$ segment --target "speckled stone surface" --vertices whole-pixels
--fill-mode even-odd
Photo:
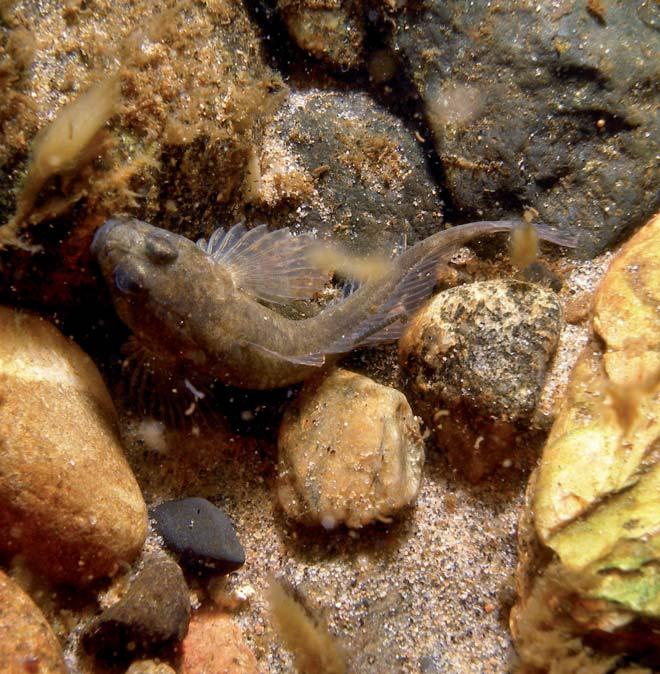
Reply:
[[[419,312],[400,341],[400,354],[413,407],[433,430],[437,446],[449,452],[451,463],[472,481],[480,479],[500,462],[511,460],[516,443],[531,426],[532,416],[540,397],[548,365],[557,345],[562,325],[561,305],[556,294],[537,285],[509,280],[494,280],[460,286],[439,294]]]
[[[359,528],[375,521],[387,521],[414,502],[420,487],[425,451],[419,425],[404,395],[392,387],[386,387],[365,376],[339,368],[305,383],[297,399],[290,404],[281,423],[278,438],[278,501],[288,516],[299,522],[331,529],[343,524],[353,528]]]

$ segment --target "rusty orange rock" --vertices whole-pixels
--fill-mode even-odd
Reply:
[[[0,571],[0,674],[28,674],[33,671],[42,674],[67,674],[67,670],[57,638],[39,609],[17,583]]]
[[[245,642],[239,628],[230,615],[222,612],[201,612],[194,615],[191,620],[188,633],[182,644],[181,674],[237,674],[260,674],[256,658]]]

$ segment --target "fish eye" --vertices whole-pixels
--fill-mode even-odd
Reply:
[[[161,234],[150,234],[145,241],[145,251],[150,261],[156,264],[167,264],[174,261],[178,256],[178,251],[175,243],[165,236]]]
[[[140,291],[144,288],[144,275],[141,269],[124,265],[119,265],[114,271],[114,282],[117,289],[124,294],[134,294]]]

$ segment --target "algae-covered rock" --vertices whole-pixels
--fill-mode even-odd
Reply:
[[[594,324],[605,343],[592,341],[585,350],[573,372],[566,398],[549,437],[530,493],[533,528],[523,527],[521,599],[513,614],[512,627],[524,664],[546,671],[577,671],[569,669],[552,669],[550,660],[562,661],[567,668],[580,641],[594,648],[580,655],[592,672],[609,671],[623,653],[633,654],[643,664],[660,665],[660,373],[657,363],[660,332],[656,276],[660,235],[657,217],[627,243],[610,267],[596,295]],[[539,566],[544,572],[538,577],[529,574],[529,568]]]
[[[372,253],[378,250],[391,251],[393,245],[412,243],[437,231],[442,215],[442,202],[425,158],[422,145],[400,120],[364,93],[347,91],[311,90],[292,93],[266,130],[258,177],[254,192],[254,207],[269,223],[316,231],[321,235],[345,242],[360,253]]]
[[[327,62],[336,68],[347,69],[359,67],[362,63],[365,31],[362,4],[353,0],[279,0],[277,6],[288,31],[299,46],[314,56]]]
[[[562,323],[561,309],[556,294],[539,286],[516,281],[496,280],[460,286],[439,294],[419,312],[400,341],[400,359],[407,376],[407,387],[414,407],[433,431],[437,445],[448,452],[450,462],[471,481],[477,481],[504,461],[510,461],[519,438],[533,425],[532,417],[540,396],[547,367],[556,347]]]
[[[220,223],[232,224],[234,209],[243,203],[242,191],[249,161],[265,120],[278,103],[279,84],[262,58],[260,41],[241,2],[181,2],[175,6],[165,0],[149,3],[149,17],[140,3],[100,1],[88,10],[79,3],[42,2],[37,11],[33,3],[17,0],[4,10],[0,31],[0,43],[11,40],[15,31],[28,31],[36,42],[31,67],[9,82],[7,98],[13,102],[11,120],[3,126],[3,141],[0,153],[0,249],[14,245],[41,245],[46,251],[38,266],[39,277],[56,274],[55,290],[72,302],[63,285],[74,288],[83,281],[80,273],[93,231],[110,213],[127,212],[192,237],[210,233]],[[31,256],[6,254],[0,269],[15,283],[15,292],[46,300],[37,288],[45,281],[25,272]],[[40,224],[51,223],[56,234],[49,238],[49,229]]]

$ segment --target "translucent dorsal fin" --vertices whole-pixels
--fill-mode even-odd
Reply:
[[[329,272],[321,269],[310,260],[309,252],[315,244],[315,239],[308,234],[293,236],[288,228],[272,231],[262,224],[248,231],[243,223],[238,223],[226,231],[218,228],[207,241],[202,239],[197,242],[198,246],[217,262],[226,266],[231,273],[237,287],[258,299],[280,304],[287,304],[294,300],[307,299],[324,288],[330,277]]]

